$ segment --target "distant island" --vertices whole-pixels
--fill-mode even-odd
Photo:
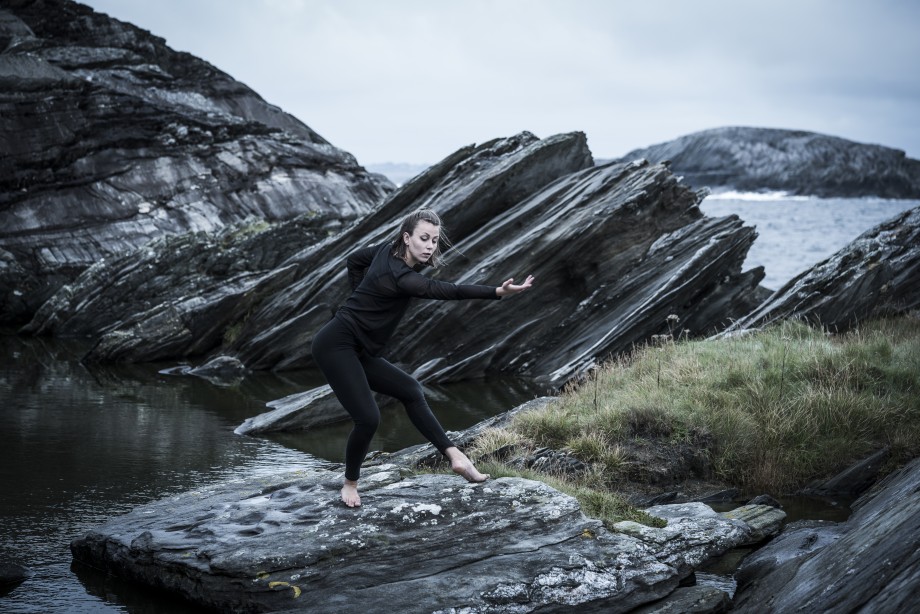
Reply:
[[[780,191],[793,195],[806,195],[822,197],[876,197],[902,199],[920,199],[920,160],[908,158],[904,151],[879,145],[858,143],[837,137],[804,131],[748,127],[721,127],[686,135],[670,141],[634,150],[621,157],[618,161],[629,161],[642,158],[654,163],[667,161],[674,174],[683,176],[685,183],[695,187],[709,187],[715,191],[734,190],[749,192]]]

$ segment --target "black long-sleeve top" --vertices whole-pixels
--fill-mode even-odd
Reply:
[[[347,260],[348,277],[353,291],[351,295],[336,313],[336,317],[347,324],[368,354],[375,356],[380,354],[399,323],[413,297],[444,300],[474,299],[498,299],[495,286],[458,284],[431,279],[410,268],[404,260],[390,254],[391,244],[385,243],[378,246],[363,248],[351,254]]]

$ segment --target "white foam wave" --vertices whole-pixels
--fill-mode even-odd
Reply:
[[[791,195],[785,191],[763,192],[749,192],[726,191],[722,192],[715,192],[708,195],[705,200],[732,200],[755,201],[799,201],[814,200],[814,197],[807,196]]]

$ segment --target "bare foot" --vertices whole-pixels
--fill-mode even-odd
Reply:
[[[341,497],[343,502],[349,507],[359,507],[361,504],[360,497],[357,490],[357,481],[348,480],[346,479],[341,490]]]
[[[456,447],[447,448],[445,452],[451,463],[451,467],[454,472],[463,477],[470,482],[484,482],[490,477],[489,474],[484,474],[478,471],[468,457]]]

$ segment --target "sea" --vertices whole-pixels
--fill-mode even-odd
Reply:
[[[174,363],[90,367],[79,362],[87,348],[76,342],[21,337],[7,331],[0,340],[0,562],[16,561],[28,567],[33,575],[20,585],[0,587],[0,613],[104,612],[156,614],[195,612],[196,608],[156,591],[136,586],[72,562],[69,542],[111,518],[147,502],[235,477],[298,468],[325,467],[340,462],[348,425],[263,437],[242,437],[232,432],[244,419],[267,410],[265,403],[323,383],[315,372],[255,373],[238,382],[218,384],[197,378],[168,375],[163,372]],[[764,285],[775,290],[794,276],[837,251],[865,231],[907,209],[920,206],[920,201],[800,198],[781,194],[723,193],[706,197],[700,208],[709,216],[736,214],[759,232],[743,268],[765,267]],[[431,405],[448,430],[460,430],[536,396],[537,390],[518,380],[492,380],[430,388]],[[420,437],[397,407],[384,411],[383,425],[373,445],[375,449],[394,450],[420,442]]]
[[[706,215],[716,217],[736,214],[748,225],[754,227],[758,234],[743,265],[743,271],[762,265],[766,273],[761,285],[774,291],[793,278],[834,254],[865,232],[907,210],[920,206],[920,200],[899,200],[875,198],[820,198],[789,195],[781,192],[765,193],[724,192],[708,195],[699,206]]]

